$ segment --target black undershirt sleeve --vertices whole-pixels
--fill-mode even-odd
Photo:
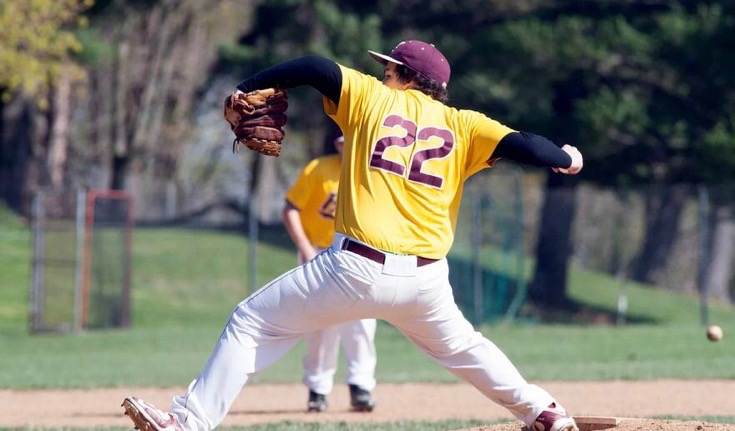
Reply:
[[[571,156],[564,151],[553,142],[546,138],[541,136],[525,132],[512,132],[505,136],[498,144],[490,159],[505,158],[518,162],[538,167],[550,167],[567,168],[571,166],[572,162]]]
[[[288,88],[306,85],[313,87],[336,104],[339,102],[342,82],[342,72],[338,65],[333,61],[317,55],[311,55],[284,62],[261,71],[241,82],[237,87],[240,91],[247,92],[271,87]]]
[[[342,73],[336,62],[320,56],[311,55],[284,62],[261,71],[241,82],[236,88],[244,92],[273,87],[288,88],[309,85],[337,104],[339,103],[342,81]],[[512,132],[504,137],[499,143],[490,159],[504,158],[538,167],[556,167],[567,168],[571,166],[571,157],[551,141],[541,136],[523,132]]]

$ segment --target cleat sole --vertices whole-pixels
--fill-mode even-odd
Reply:
[[[122,406],[125,410],[125,414],[130,417],[134,424],[134,429],[141,431],[160,431],[159,429],[152,425],[146,417],[144,413],[140,411],[133,401],[127,398],[123,402]]]

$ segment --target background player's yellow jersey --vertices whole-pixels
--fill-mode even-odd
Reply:
[[[306,236],[313,245],[320,248],[326,248],[332,243],[335,230],[334,223],[341,162],[341,157],[338,153],[312,160],[303,170],[296,181],[286,194],[286,200],[299,210],[301,220]]]
[[[343,80],[338,107],[330,99],[324,98],[325,112],[334,119],[344,133],[343,168],[340,179],[342,185],[337,201],[336,230],[382,250],[431,258],[443,258],[452,245],[464,180],[478,171],[491,166],[490,158],[499,141],[513,130],[475,111],[451,108],[416,90],[393,90],[372,77],[340,65]]]

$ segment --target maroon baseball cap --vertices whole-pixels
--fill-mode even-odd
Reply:
[[[449,63],[445,57],[434,45],[416,40],[408,40],[400,42],[388,55],[381,54],[370,50],[367,52],[377,61],[385,65],[388,61],[400,65],[404,65],[426,77],[432,79],[446,88],[449,81],[451,72]]]

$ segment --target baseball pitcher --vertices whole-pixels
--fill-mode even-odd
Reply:
[[[345,139],[335,221],[336,235],[329,249],[271,282],[237,305],[205,367],[183,395],[175,397],[168,413],[132,396],[122,403],[138,428],[208,430],[219,425],[248,379],[284,355],[304,334],[344,322],[368,318],[383,319],[392,324],[427,355],[536,431],[577,431],[576,422],[549,392],[527,382],[498,346],[474,329],[455,304],[449,280],[446,255],[452,244],[464,182],[470,176],[504,158],[566,174],[577,174],[583,167],[582,155],[573,145],[558,146],[544,137],[515,130],[475,111],[451,108],[445,104],[451,68],[445,56],[433,44],[407,39],[386,55],[370,51],[370,55],[385,66],[382,81],[320,56],[308,56],[275,65],[241,82],[237,89],[247,94],[257,89],[311,86],[322,94],[325,111],[343,131]]]

